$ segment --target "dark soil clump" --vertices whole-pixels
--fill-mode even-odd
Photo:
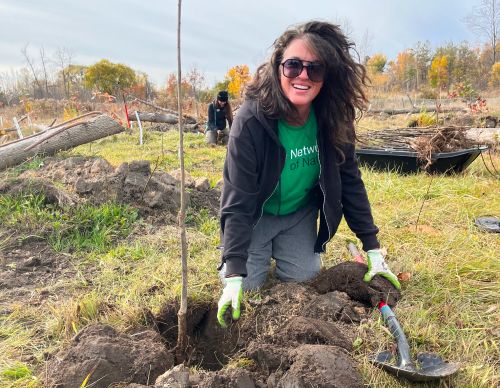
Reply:
[[[48,362],[47,369],[49,374],[48,379],[48,385],[60,388],[69,388],[80,387],[85,379],[90,375],[87,386],[106,387],[113,383],[121,382],[145,384],[152,382],[162,373],[174,365],[172,356],[166,349],[159,335],[153,331],[146,331],[133,335],[118,334],[112,327],[103,325],[93,325],[86,328],[74,337],[70,346],[67,350],[61,352]]]
[[[363,277],[369,268],[364,264],[353,262],[345,262],[322,272],[310,283],[318,292],[322,294],[333,291],[340,291],[344,292],[352,299],[372,307],[376,307],[380,301],[384,301],[392,307],[397,303],[401,296],[388,280],[377,275],[368,283],[364,282]]]

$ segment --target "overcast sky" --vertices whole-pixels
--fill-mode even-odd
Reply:
[[[205,75],[207,87],[222,80],[228,69],[236,65],[247,64],[252,72],[267,58],[271,44],[288,26],[313,19],[342,23],[355,41],[361,42],[363,36],[369,36],[367,54],[382,52],[390,59],[395,59],[397,53],[415,45],[419,41],[429,41],[432,48],[451,42],[458,44],[465,40],[474,45],[480,43],[463,22],[464,18],[480,0],[342,0],[183,0],[182,5],[182,65],[184,73],[195,67]],[[162,86],[169,74],[176,71],[177,62],[176,55],[177,0],[0,0],[0,73],[19,69],[27,64],[20,50],[28,44],[28,52],[39,65],[39,50],[43,45],[46,55],[51,56],[59,47],[72,50],[74,64],[90,65],[104,58],[116,63],[121,63],[148,74],[155,85]]]

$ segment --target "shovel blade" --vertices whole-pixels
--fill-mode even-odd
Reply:
[[[402,366],[391,363],[392,358],[393,358],[391,353],[386,351],[380,353],[370,360],[375,366],[379,367],[396,376],[404,378],[412,382],[425,382],[437,380],[450,376],[457,372],[460,367],[458,363],[450,363],[446,362],[438,355],[430,353],[422,353],[417,356],[419,366],[409,365]]]

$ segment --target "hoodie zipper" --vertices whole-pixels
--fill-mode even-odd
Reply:
[[[261,210],[260,215],[256,222],[253,224],[253,228],[254,230],[256,226],[262,217],[263,215],[263,210],[265,202],[273,195],[276,189],[280,186],[281,180],[281,171],[280,174],[280,178],[279,178],[277,183],[273,190],[272,190],[270,195],[266,198],[261,207]],[[278,152],[278,157],[281,163],[281,145],[279,145]],[[280,204],[281,206],[281,202],[280,200]]]
[[[326,194],[325,190],[323,188],[322,183],[321,185],[322,166],[320,154],[320,148],[317,139],[316,144],[317,142],[318,154],[318,159],[320,171],[318,181],[318,183],[323,195],[322,208],[327,228],[328,233],[328,237],[326,241],[324,243],[323,242],[321,247],[324,252],[325,249],[325,245],[329,242],[331,238],[330,229],[328,222],[328,221],[325,210]]]

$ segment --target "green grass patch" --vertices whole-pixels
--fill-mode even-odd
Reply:
[[[0,374],[4,377],[5,377],[11,380],[18,380],[22,379],[31,378],[32,377],[32,373],[30,369],[25,364],[17,363],[15,364],[7,367],[1,370]]]
[[[126,236],[130,230],[132,225],[137,220],[138,212],[127,206],[110,203],[97,206],[89,205],[78,206],[61,215],[59,219],[52,224],[53,230],[49,237],[49,241],[56,251],[81,250],[104,251],[110,247],[112,242],[117,238]]]
[[[84,251],[88,250],[103,251],[109,248],[115,239],[126,236],[133,224],[139,218],[136,210],[126,205],[108,203],[96,206],[88,204],[62,209],[50,204],[46,204],[44,196],[28,193],[15,197],[7,195],[0,197],[0,223],[17,227],[20,230],[30,231],[35,230],[42,235],[46,235],[48,242],[57,251]]]

